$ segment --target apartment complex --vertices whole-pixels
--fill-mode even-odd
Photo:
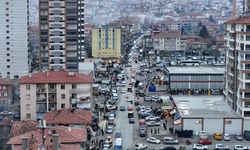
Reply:
[[[1,0],[0,3],[0,34],[0,53],[1,57],[0,62],[0,73],[2,77],[17,78],[28,73],[29,69],[28,64],[28,1],[21,1]]]
[[[0,105],[5,106],[9,105],[11,102],[13,97],[12,96],[13,88],[13,84],[12,80],[8,79],[4,79],[0,78]]]
[[[181,42],[181,32],[177,30],[167,30],[169,31],[159,32],[154,32],[153,38],[153,42],[154,50],[158,52],[156,53],[162,54],[166,54],[172,52],[179,51],[182,49],[180,48]]]
[[[49,70],[47,69],[58,70],[65,69],[71,71],[78,71],[78,63],[83,60],[84,48],[84,0],[39,0],[39,9],[40,31],[40,67],[39,65],[40,70]]]
[[[225,23],[225,27],[226,32],[224,37],[226,42],[226,66],[225,85],[225,89],[224,93],[226,97],[226,100],[229,106],[237,112],[243,117],[245,118],[245,122],[250,122],[250,16],[242,16],[242,17],[230,20]]]
[[[117,29],[105,27],[104,28],[96,29],[92,29],[92,56],[95,58],[118,58],[118,60],[121,56],[121,29]]]
[[[83,105],[90,105],[90,101],[92,97],[92,89],[91,84],[93,79],[91,75],[80,74],[80,73],[69,72],[61,70],[62,71],[51,71],[36,73],[21,77],[20,82],[20,94],[21,120],[31,119],[34,120],[38,119],[42,119],[45,113],[49,111],[57,110],[65,108],[78,107],[83,108]]]

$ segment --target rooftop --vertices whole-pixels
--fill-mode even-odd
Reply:
[[[21,77],[20,80],[20,84],[30,84],[47,83],[55,83],[59,84],[61,83],[78,84],[87,84],[92,82],[93,80],[93,79],[92,75],[87,75],[79,73],[73,72],[69,72],[62,70],[60,71],[52,71],[42,72],[36,73]]]
[[[62,110],[47,112],[44,117],[44,118],[48,124],[60,125],[64,125],[66,126],[68,125],[81,124],[83,125],[90,124],[92,120],[93,113],[90,111],[79,109],[62,109]]]
[[[223,96],[173,96],[173,98],[181,116],[185,118],[199,117],[208,118],[228,118],[232,117],[233,118],[238,117],[240,118],[241,117],[229,107],[224,100]]]
[[[174,67],[176,66],[172,66],[170,67],[166,67],[167,71],[168,70],[170,74],[224,74],[225,69],[223,68],[225,67],[220,67],[216,66],[218,67],[210,66],[180,66]]]
[[[13,84],[12,80],[8,79],[6,79],[0,78],[0,85],[12,85]]]
[[[11,137],[26,133],[27,132],[33,131],[37,129],[38,123],[37,121],[31,120],[25,120],[23,121],[18,121],[14,122],[11,129],[10,134]]]
[[[155,38],[170,37],[181,37],[181,32],[178,30],[171,30],[173,31],[161,32],[154,32],[153,38],[154,37]]]
[[[230,24],[234,23],[243,24],[250,24],[250,16],[242,16],[240,17],[226,21],[225,24]]]

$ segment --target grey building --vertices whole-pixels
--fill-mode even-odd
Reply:
[[[78,63],[83,60],[84,42],[84,0],[39,0],[39,9],[40,31],[40,55],[39,66],[40,70],[48,70],[46,69],[58,70],[65,69],[71,71],[78,71]]]
[[[186,66],[182,67],[178,66],[179,67],[166,67],[165,70],[166,75],[168,79],[168,84],[170,92],[170,93],[175,94],[180,94],[191,95],[195,94],[208,95],[222,94],[223,88],[224,74],[224,70],[226,70],[222,67],[208,66]]]

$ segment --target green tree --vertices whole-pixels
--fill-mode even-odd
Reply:
[[[209,34],[205,25],[203,25],[202,28],[199,33],[199,36],[205,38],[209,38]]]

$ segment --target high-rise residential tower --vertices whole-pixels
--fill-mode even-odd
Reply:
[[[55,70],[59,70],[64,69],[70,71],[78,71],[78,63],[83,60],[84,46],[84,0],[39,0],[39,10],[40,32],[40,55],[39,66],[40,70],[46,70],[50,69]]]
[[[0,3],[0,72],[2,77],[7,77],[12,79],[14,78],[18,78],[23,75],[27,74],[29,70],[28,63],[28,0],[1,0]]]

